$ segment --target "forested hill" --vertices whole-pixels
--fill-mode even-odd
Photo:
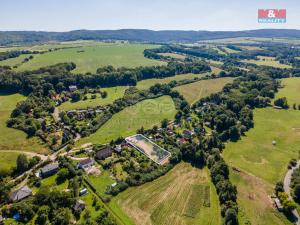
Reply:
[[[170,42],[193,42],[203,40],[238,37],[253,37],[276,38],[280,37],[293,38],[300,38],[300,30],[284,29],[266,29],[242,31],[178,31],[174,30],[158,31],[138,29],[123,29],[121,30],[78,30],[67,32],[58,32],[24,31],[0,31],[0,45],[20,44],[53,41],[69,41],[82,39],[83,40],[124,40],[144,42],[159,42],[163,43]]]

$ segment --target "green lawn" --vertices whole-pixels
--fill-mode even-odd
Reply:
[[[149,79],[143,80],[138,82],[137,87],[139,89],[147,89],[154,85],[158,83],[161,84],[166,84],[172,81],[178,81],[188,79],[188,80],[196,78],[203,77],[206,75],[211,74],[209,73],[203,73],[201,74],[185,74],[177,75],[172,77],[168,77],[160,79]]]
[[[165,175],[153,181],[137,187],[132,187],[113,198],[109,204],[113,210],[120,210],[127,213],[137,225],[150,224],[156,225],[171,224],[181,224],[192,225],[196,224],[207,225],[220,225],[221,223],[219,203],[214,187],[209,180],[208,169],[201,170],[197,168],[193,168],[189,163],[182,163],[178,165]],[[210,207],[205,206],[202,204],[196,206],[200,209],[195,211],[192,217],[186,216],[186,210],[194,206],[194,201],[190,198],[194,196],[195,187],[200,185],[204,185],[208,186],[208,196],[204,196],[200,193],[197,198],[200,202],[209,201],[210,203]]]
[[[116,114],[107,122],[95,133],[88,137],[84,138],[79,141],[79,145],[90,142],[95,143],[106,143],[121,136],[124,137],[135,134],[137,130],[143,126],[146,130],[150,128],[156,124],[160,124],[161,121],[166,118],[169,119],[173,119],[176,113],[175,105],[171,97],[167,96],[163,96],[158,98],[154,99],[145,100],[136,104],[136,105],[128,107]]]
[[[196,82],[176,87],[174,89],[180,92],[184,97],[190,104],[194,104],[197,101],[202,98],[211,95],[209,94],[215,93],[221,91],[225,84],[233,82],[233,78],[216,78],[218,79],[203,80]]]
[[[111,65],[115,67],[129,67],[146,66],[161,65],[165,63],[157,60],[152,60],[144,57],[143,53],[144,49],[153,48],[159,47],[157,45],[131,44],[107,44],[103,43],[101,44],[96,44],[93,46],[89,46],[70,48],[63,49],[43,54],[35,55],[33,60],[21,65],[17,70],[20,71],[37,69],[46,66],[64,62],[74,62],[77,66],[73,73],[81,73],[90,72],[95,73],[97,68],[102,66]]]
[[[101,91],[106,91],[107,93],[107,97],[105,98],[101,98],[100,94],[97,94],[97,98],[95,99],[91,99],[91,94],[87,94],[88,98],[87,100],[83,100],[76,102],[68,101],[59,106],[59,109],[62,110],[66,111],[74,109],[82,109],[92,107],[101,106],[113,103],[114,100],[118,99],[123,97],[126,89],[128,88],[124,86],[118,86],[120,87],[102,88],[101,87]]]
[[[25,97],[19,94],[7,95],[2,94],[0,97],[0,134],[1,132],[0,139],[0,150],[12,150],[36,152],[40,153],[44,153],[48,152],[45,146],[41,145],[41,141],[37,138],[32,138],[28,139],[26,134],[22,131],[7,127],[6,124],[7,119],[10,117],[11,112],[15,107],[16,103],[20,101],[25,100]]]

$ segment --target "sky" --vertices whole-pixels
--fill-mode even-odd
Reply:
[[[141,29],[164,30],[212,30],[210,31],[242,30],[270,28],[300,29],[300,0],[182,0],[74,0],[0,0],[0,31],[13,30],[58,31],[66,31],[82,29],[97,30],[111,29],[109,30],[130,28]],[[257,21],[257,9],[287,9],[287,22],[284,24],[259,24]]]

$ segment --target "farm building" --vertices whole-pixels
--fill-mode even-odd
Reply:
[[[82,160],[77,164],[77,168],[80,169],[87,169],[94,165],[94,163],[95,163],[93,159],[89,158]]]
[[[56,173],[59,169],[59,165],[57,164],[51,164],[47,165],[41,169],[41,176],[44,178],[52,175]]]
[[[76,200],[74,207],[75,212],[76,211],[80,209],[80,210],[84,210],[86,205],[84,201],[82,200]]]
[[[113,151],[111,147],[107,147],[101,150],[96,153],[96,158],[100,160],[102,160],[113,155],[112,154]]]
[[[32,195],[32,190],[27,186],[23,186],[23,187],[13,192],[12,192],[10,197],[13,202],[19,201],[28,197]]]

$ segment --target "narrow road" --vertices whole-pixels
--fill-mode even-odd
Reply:
[[[288,194],[290,199],[292,200],[290,184],[291,183],[291,179],[293,171],[297,168],[299,168],[300,164],[300,159],[297,163],[297,165],[288,170],[285,176],[284,181],[284,191]],[[299,225],[300,225],[300,218],[299,214],[296,209],[292,211],[293,214],[296,219],[296,224]]]

